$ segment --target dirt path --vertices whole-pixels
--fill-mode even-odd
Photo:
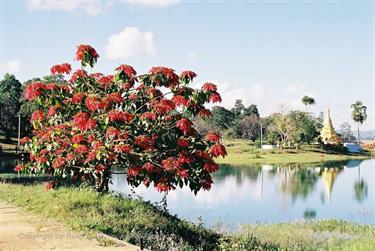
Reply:
[[[96,239],[87,239],[81,233],[73,232],[60,224],[50,220],[38,218],[25,212],[14,206],[0,202],[0,251],[27,250],[42,250],[71,250],[88,251],[101,250],[105,251],[114,250],[118,251],[122,250],[127,251],[141,250],[139,248],[130,244],[123,243],[119,243],[114,247],[104,247],[99,245],[99,241]],[[106,243],[110,242],[113,244],[114,242],[107,239]]]

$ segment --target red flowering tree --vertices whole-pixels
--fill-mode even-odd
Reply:
[[[79,45],[76,54],[76,59],[81,62],[82,67],[71,75],[70,80],[65,80],[61,83],[51,83],[35,82],[27,86],[25,93],[25,99],[38,102],[39,109],[33,112],[31,120],[34,129],[32,138],[23,138],[24,147],[30,152],[30,162],[24,165],[18,165],[16,170],[34,173],[46,173],[57,177],[68,178],[79,182],[85,180],[93,181],[98,192],[108,191],[108,183],[112,170],[117,167],[126,169],[128,183],[135,187],[142,183],[148,186],[152,184],[159,191],[168,191],[178,186],[188,185],[195,193],[201,189],[210,189],[213,182],[211,174],[219,169],[213,158],[227,155],[218,135],[212,133],[202,136],[195,130],[189,117],[194,116],[208,117],[212,113],[203,106],[208,102],[220,102],[221,98],[215,85],[211,83],[205,83],[201,89],[193,89],[187,86],[197,75],[191,71],[184,71],[178,76],[173,69],[164,67],[154,67],[146,74],[138,75],[130,65],[119,65],[112,76],[99,73],[88,73],[85,66],[93,67],[99,57],[95,49],[88,45]],[[72,66],[65,63],[51,67],[51,73],[70,75]],[[50,188],[56,183],[50,183]]]

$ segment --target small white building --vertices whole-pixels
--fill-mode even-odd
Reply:
[[[267,145],[262,145],[262,149],[265,150],[271,150],[279,148],[276,146],[278,145],[271,145],[265,144]]]

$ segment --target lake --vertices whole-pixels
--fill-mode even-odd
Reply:
[[[171,213],[194,222],[202,222],[209,227],[219,224],[226,228],[234,228],[239,224],[260,222],[265,223],[288,222],[297,221],[305,219],[342,219],[354,222],[375,224],[375,159],[361,161],[355,160],[343,162],[329,162],[307,166],[301,166],[296,164],[288,165],[259,165],[238,166],[222,165],[219,171],[214,174],[214,185],[210,191],[201,191],[195,196],[188,188],[178,189],[170,192],[167,196],[167,208]],[[113,177],[112,190],[126,195],[139,196],[154,203],[162,200],[163,196],[151,187],[147,189],[141,186],[131,191],[127,184],[125,175],[116,173]]]

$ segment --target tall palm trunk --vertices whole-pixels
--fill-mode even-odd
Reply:
[[[360,139],[359,136],[360,138],[359,125],[359,121],[357,124],[357,144],[360,144]]]

